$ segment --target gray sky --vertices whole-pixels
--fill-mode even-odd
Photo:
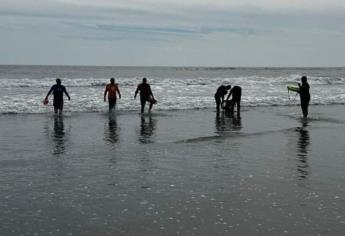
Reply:
[[[7,0],[0,0],[0,64],[48,64],[71,65],[186,66],[345,66],[345,0],[339,0],[8,0]]]

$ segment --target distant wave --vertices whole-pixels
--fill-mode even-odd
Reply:
[[[50,87],[55,84],[55,78],[35,79],[26,79],[28,78],[14,79],[0,78],[0,87],[3,88],[19,88],[17,87],[24,88],[46,88]],[[62,79],[63,84],[67,87],[105,87],[109,83],[109,79],[99,79],[77,78],[73,79],[67,78]],[[135,79],[121,79],[121,86],[135,86],[141,81],[136,81]]]
[[[259,84],[270,86],[270,85],[289,84],[296,84],[300,82],[301,75],[297,74],[286,76],[271,77],[253,76],[246,76],[227,78],[197,77],[199,78],[150,78],[150,85],[161,84],[171,85],[173,86],[177,84],[188,86],[195,85],[212,86],[216,83],[225,83],[242,85],[242,86],[255,84]],[[0,78],[0,88],[15,88],[19,87],[24,88],[40,88],[51,87],[55,82],[55,78],[34,79],[22,78],[16,79]],[[67,87],[103,87],[109,83],[108,79],[86,78],[62,78],[63,84]],[[345,77],[323,77],[309,77],[309,81],[311,85],[345,85]],[[140,83],[140,79],[134,78],[118,78],[117,83],[121,86],[135,86]]]

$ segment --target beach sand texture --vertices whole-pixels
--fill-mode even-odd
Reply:
[[[345,231],[345,160],[344,156],[345,124],[344,105],[310,106],[311,116],[308,120],[301,119],[300,107],[278,107],[244,108],[241,117],[217,116],[213,109],[180,111],[156,111],[149,115],[142,116],[135,112],[120,112],[110,115],[106,113],[65,113],[61,118],[50,114],[32,114],[0,115],[0,200],[0,235],[78,235],[82,236],[125,235],[343,235]]]

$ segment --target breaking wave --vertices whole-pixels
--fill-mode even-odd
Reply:
[[[159,110],[181,110],[214,108],[214,94],[218,86],[222,84],[238,85],[242,87],[242,106],[282,106],[297,105],[299,100],[294,93],[287,93],[286,85],[296,85],[300,81],[301,73],[284,73],[278,74],[279,70],[267,71],[263,76],[262,71],[256,75],[255,73],[248,75],[243,71],[238,71],[236,76],[227,76],[227,72],[241,69],[217,68],[207,70],[209,74],[205,75],[196,68],[175,68],[168,76],[152,75],[147,79],[158,102],[155,108]],[[50,77],[36,78],[26,78],[24,72],[21,76],[14,78],[0,73],[0,113],[42,113],[51,112],[51,105],[43,106],[42,101],[49,89],[55,82],[55,78]],[[98,112],[107,110],[107,104],[103,100],[104,88],[110,78],[95,78],[91,76],[78,78],[61,77],[63,83],[73,99],[65,102],[65,110],[72,112]],[[308,76],[312,94],[311,104],[317,105],[336,104],[345,104],[345,78],[341,76],[325,76],[325,74]],[[122,110],[139,110],[139,100],[133,100],[134,93],[141,79],[134,76],[130,77],[119,77],[115,78],[122,94],[122,99],[118,100],[117,109]],[[225,70],[223,75],[218,74],[218,70]],[[179,73],[174,75],[175,70]]]

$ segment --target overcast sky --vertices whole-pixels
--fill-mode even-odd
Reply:
[[[161,66],[345,66],[345,0],[166,0],[0,0],[0,64],[44,64],[70,65]]]

